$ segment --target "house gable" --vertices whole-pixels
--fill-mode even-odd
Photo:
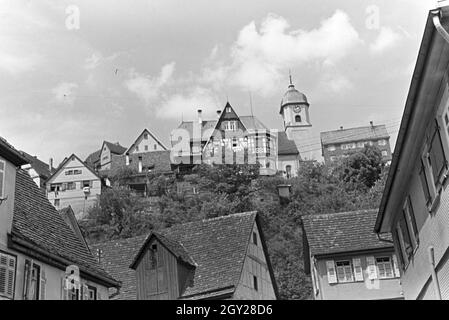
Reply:
[[[277,299],[277,289],[269,260],[267,258],[265,242],[258,226],[258,222],[255,222],[249,238],[247,250],[242,269],[241,276],[233,297],[235,299],[268,300],[272,300]]]
[[[168,150],[166,146],[152,133],[148,129],[144,129],[142,133],[138,137],[132,145],[127,149],[126,153],[130,154],[137,153],[149,152],[160,151],[164,151]]]
[[[58,168],[56,172],[52,175],[48,181],[48,184],[53,183],[57,183],[70,182],[76,180],[98,180],[100,179],[97,174],[75,155],[73,154],[64,160]]]

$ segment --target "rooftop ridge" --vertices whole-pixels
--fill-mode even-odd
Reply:
[[[337,212],[330,213],[314,214],[303,215],[302,218],[310,219],[313,217],[330,217],[340,215],[362,214],[369,213],[377,212],[379,208],[374,208],[372,209],[364,209],[351,211]]]

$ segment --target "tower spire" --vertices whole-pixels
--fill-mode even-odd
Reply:
[[[290,68],[289,71],[289,84],[292,85],[293,85],[292,81],[291,70]]]

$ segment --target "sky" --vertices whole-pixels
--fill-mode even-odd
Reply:
[[[228,100],[239,115],[255,114],[268,128],[282,129],[282,119],[279,113],[280,101],[289,83],[289,69],[296,88],[306,95],[309,101],[312,126],[311,150],[320,154],[319,132],[366,125],[370,122],[386,125],[394,145],[428,13],[436,2],[431,0],[256,0],[132,0],[57,0],[0,0],[0,135],[14,146],[46,161],[52,157],[57,164],[73,152],[82,158],[101,148],[103,140],[129,146],[146,127],[169,146],[170,133],[183,120],[195,120],[197,109],[202,108],[204,118],[214,118],[217,109],[223,109]]]

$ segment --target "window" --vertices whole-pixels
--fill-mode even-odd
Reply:
[[[253,232],[253,244],[257,246],[258,244],[258,240],[257,233],[255,232]]]
[[[146,150],[144,151],[148,151],[148,145],[145,145],[144,149]]]
[[[286,174],[287,178],[291,178],[291,169],[292,169],[291,165],[287,165],[286,168]]]
[[[157,150],[157,144],[154,144],[153,149],[156,150]]]
[[[97,300],[97,288],[89,285],[87,285],[87,294],[86,296],[87,300]]]
[[[60,199],[55,199],[54,201],[54,205],[55,207],[59,207],[60,205]]]
[[[257,276],[253,276],[253,282],[255,291],[258,291],[258,281]]]
[[[78,175],[82,174],[82,170],[74,170],[74,175]]]
[[[427,206],[428,205],[431,203],[432,199],[430,193],[429,187],[426,175],[424,164],[422,160],[421,161],[421,166],[419,172],[419,176],[421,181],[421,185],[423,190],[426,202]]]
[[[378,272],[378,276],[380,279],[384,279],[393,278],[394,276],[393,268],[392,264],[391,259],[390,257],[379,257],[377,258],[376,259],[376,263]]]
[[[398,246],[400,250],[401,254],[401,261],[403,269],[405,269],[417,246],[417,242],[414,241],[414,237],[411,231],[412,222],[407,220],[410,219],[406,213],[406,210],[402,210],[396,223],[396,227],[394,231],[394,235],[393,235],[398,242]]]
[[[438,124],[435,121],[435,125],[433,135],[429,144],[428,157],[427,155],[429,165],[430,165],[433,178],[435,186],[436,186],[440,183],[440,179],[445,169],[447,169],[447,163],[446,158],[444,152]]]
[[[137,145],[135,148],[136,153],[137,152],[139,151],[139,147]]]
[[[155,245],[152,245],[150,251],[149,250],[150,258],[150,269],[156,269],[157,267],[157,255],[158,251],[157,249],[157,245],[153,244]]]
[[[1,160],[0,161],[0,199],[4,198],[4,193],[5,175],[5,161]]]
[[[354,281],[351,263],[350,261],[338,261],[336,262],[336,266],[337,278],[338,282],[342,282],[342,283],[346,282],[350,282]]]
[[[328,146],[327,150],[328,148],[328,151],[335,151],[336,149],[337,148],[333,145],[329,145],[331,146]]]
[[[0,252],[0,296],[5,297],[10,299],[14,299],[15,282],[16,268],[16,257],[2,252]]]
[[[225,122],[225,130],[230,131],[236,131],[238,126],[237,125],[237,121],[229,121]]]
[[[65,175],[73,175],[73,170],[67,170],[66,172],[65,170]]]
[[[381,152],[382,156],[384,157],[388,156],[388,152],[384,150],[382,151]]]
[[[67,190],[75,190],[76,188],[76,184],[73,182],[68,182],[67,185]]]
[[[83,188],[88,187],[92,186],[91,185],[91,181],[90,180],[86,180],[82,182],[82,184]]]
[[[148,138],[148,134],[146,133],[144,133],[144,139],[147,140]]]
[[[295,118],[295,122],[301,122],[301,116],[300,115],[296,115]]]
[[[364,142],[358,142],[357,145],[358,148],[364,148],[364,144],[365,146]]]
[[[27,260],[25,265],[26,275],[25,283],[26,289],[26,296],[28,300],[39,300],[40,282],[40,268],[38,264],[33,263],[32,264],[30,260]],[[26,286],[29,284],[29,287]]]
[[[231,107],[227,107],[226,110],[226,112],[230,113],[231,111]]]

